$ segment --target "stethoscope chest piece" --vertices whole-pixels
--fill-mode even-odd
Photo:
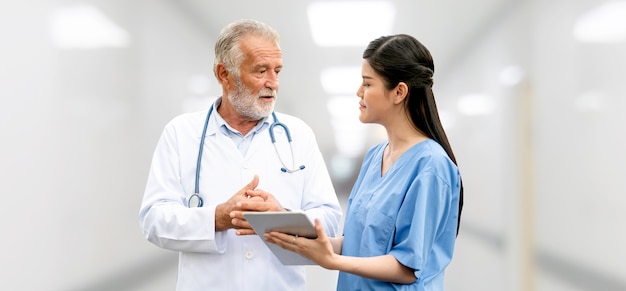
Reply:
[[[198,207],[202,207],[203,205],[203,200],[198,194],[194,194],[189,198],[188,203],[188,207],[191,208]]]

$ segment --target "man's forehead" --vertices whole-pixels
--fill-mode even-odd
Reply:
[[[244,53],[246,56],[247,62],[252,63],[255,65],[260,65],[262,64],[266,66],[271,65],[279,66],[282,65],[282,53],[280,49],[272,49],[261,47],[256,47]]]
[[[240,39],[240,45],[242,49],[245,48],[251,49],[256,48],[263,47],[263,48],[280,50],[280,46],[275,40],[260,36],[250,34],[245,36]]]

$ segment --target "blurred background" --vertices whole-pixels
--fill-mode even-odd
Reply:
[[[464,179],[466,201],[455,255],[446,275],[446,290],[501,290],[596,291],[626,290],[625,178],[626,144],[626,1],[577,0],[485,0],[307,1],[98,0],[28,0],[0,2],[0,172],[1,290],[175,290],[177,253],[157,248],[142,237],[137,218],[153,150],[164,125],[177,114],[206,108],[221,92],[212,72],[214,39],[223,26],[238,18],[257,18],[281,32],[284,61],[277,110],[301,117],[314,129],[341,200],[344,204],[365,151],[385,137],[379,126],[359,124],[356,91],[360,83],[361,53],[369,41],[386,34],[409,33],[428,46],[435,59],[435,97]],[[337,272],[308,266],[309,290],[334,290]]]

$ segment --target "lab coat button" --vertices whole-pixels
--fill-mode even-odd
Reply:
[[[253,256],[253,251],[247,251],[245,252],[245,256],[247,259],[251,259]]]
[[[249,169],[249,167],[248,163],[244,163],[243,166],[244,169]]]

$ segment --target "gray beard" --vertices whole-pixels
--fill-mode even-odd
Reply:
[[[268,103],[260,102],[259,99],[259,95],[271,95],[265,90],[261,90],[258,96],[252,96],[251,92],[245,88],[239,78],[235,78],[235,91],[226,97],[237,113],[244,117],[254,120],[259,120],[269,115],[273,111],[275,102]]]

